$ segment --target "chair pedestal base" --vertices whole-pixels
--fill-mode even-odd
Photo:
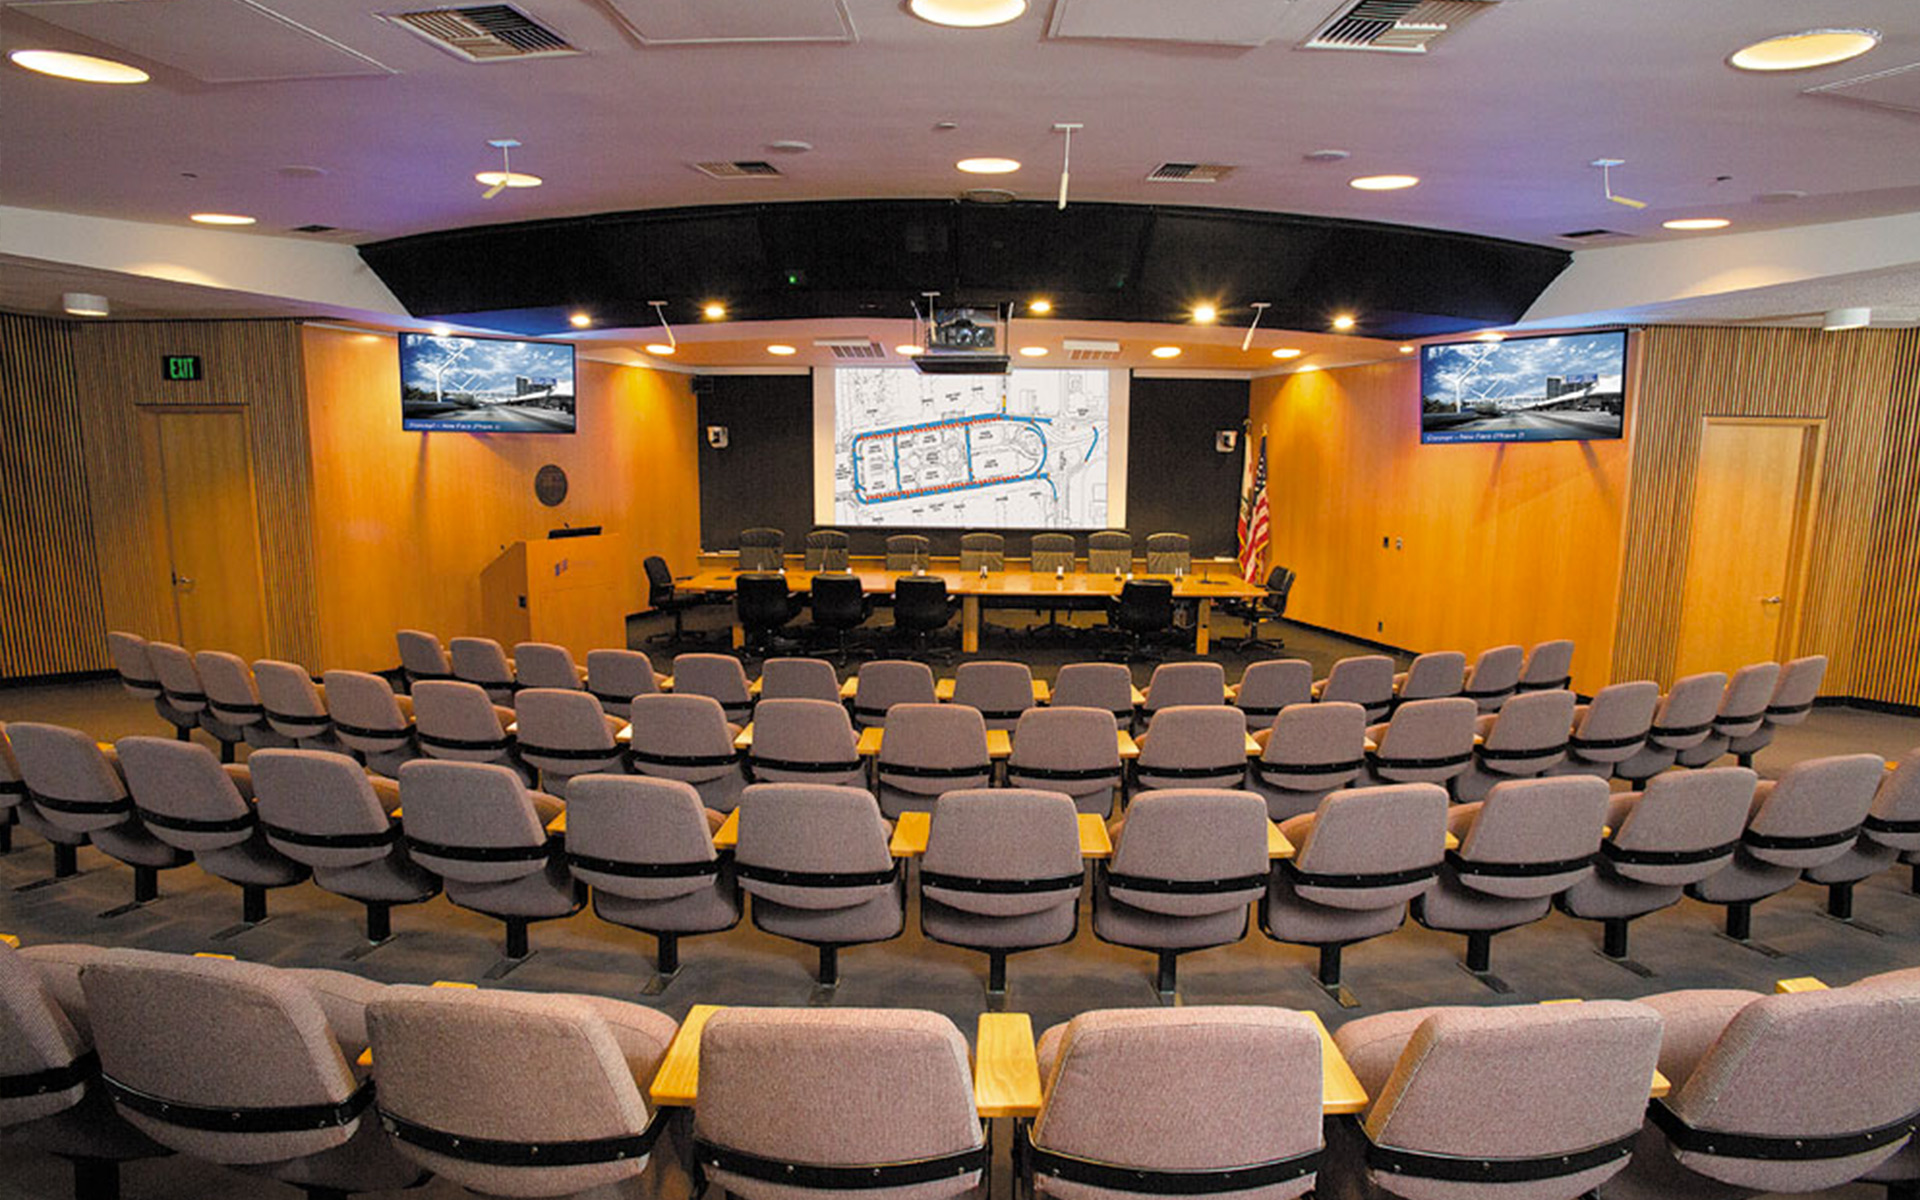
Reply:
[[[1751,940],[1751,919],[1753,902],[1746,901],[1728,904],[1723,936],[1727,940],[1769,958],[1777,959],[1785,957],[1784,952],[1760,942]]]
[[[1607,961],[1643,978],[1656,978],[1656,972],[1630,957],[1628,945],[1630,918],[1608,918],[1603,921],[1603,946],[1596,953]]]
[[[159,898],[158,880],[159,873],[157,868],[135,866],[134,871],[134,897],[129,903],[123,904],[97,914],[98,919],[112,919],[140,909]]]
[[[529,921],[521,918],[505,918],[506,940],[504,957],[485,973],[484,978],[494,980],[502,978],[529,960],[533,955],[529,945]]]
[[[15,818],[12,809],[8,809],[0,823],[0,854],[10,854],[13,848],[12,841],[12,831]]]
[[[1490,990],[1498,994],[1511,994],[1512,988],[1505,981],[1490,971],[1490,948],[1494,931],[1480,930],[1467,932],[1468,944],[1462,968]]]
[[[241,921],[212,935],[214,941],[228,940],[267,922],[269,918],[267,911],[267,891],[264,887],[244,886],[243,891],[243,911]]]
[[[121,1192],[119,1164],[115,1161],[95,1158],[74,1158],[69,1160],[72,1166],[74,1179],[73,1192],[75,1200],[119,1200]]]
[[[838,960],[838,945],[823,945],[818,947],[818,958],[814,984],[808,1000],[809,1006],[819,1007],[831,1004],[836,995],[839,981]]]
[[[1158,951],[1155,981],[1155,990],[1158,1001],[1162,1007],[1179,1007],[1184,1005],[1177,986],[1177,951]]]
[[[390,905],[382,903],[367,903],[366,908],[366,943],[342,955],[346,961],[356,961],[370,954],[392,940]]]
[[[1871,924],[1855,919],[1853,912],[1855,882],[1829,884],[1827,903],[1822,915],[1833,921],[1872,936],[1885,937],[1885,931]]]
[[[664,993],[681,971],[678,953],[678,935],[671,933],[660,933],[655,935],[657,941],[655,973],[642,987],[641,995],[654,996]]]
[[[51,844],[53,853],[54,873],[49,877],[33,881],[15,888],[16,893],[28,892],[55,885],[91,872],[92,868],[82,871],[77,864],[77,845],[56,842]]]
[[[1354,994],[1341,983],[1341,975],[1343,946],[1339,944],[1318,946],[1319,961],[1316,979],[1322,991],[1344,1008],[1357,1008],[1362,1005]]]

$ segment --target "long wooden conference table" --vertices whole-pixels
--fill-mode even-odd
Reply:
[[[1194,650],[1202,655],[1208,651],[1211,604],[1217,599],[1258,597],[1265,594],[1265,588],[1241,580],[1231,563],[1196,562],[1199,571],[1180,577],[1139,573],[1126,577],[1080,571],[1058,575],[1020,570],[1006,570],[982,575],[944,566],[924,573],[945,579],[949,593],[962,599],[962,650],[969,654],[978,652],[983,598],[1029,602],[1034,608],[1047,608],[1048,601],[1116,597],[1127,579],[1163,579],[1173,584],[1175,600],[1197,602]],[[737,566],[706,567],[676,584],[676,589],[692,592],[733,593],[740,571]],[[864,592],[871,595],[892,594],[895,579],[907,573],[863,568],[849,572],[860,580]],[[814,572],[790,567],[783,571],[792,592],[808,592]],[[744,629],[736,622],[733,627],[734,646],[744,644]]]

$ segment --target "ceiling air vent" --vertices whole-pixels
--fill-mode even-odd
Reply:
[[[767,161],[725,161],[699,162],[692,164],[696,170],[717,179],[767,178],[780,177],[783,173]]]
[[[1068,362],[1092,362],[1111,361],[1118,358],[1121,345],[1116,341],[1076,339],[1063,339],[1062,344],[1067,353]]]
[[[1219,182],[1227,177],[1235,170],[1234,166],[1219,164],[1167,162],[1158,166],[1146,176],[1148,181],[1157,182],[1201,183],[1209,184]]]
[[[573,55],[581,52],[557,34],[508,4],[422,10],[382,15],[386,20],[403,27],[465,61],[480,63],[519,59]]]
[[[307,224],[293,227],[291,232],[306,234],[331,234],[339,231],[337,227],[324,224]]]
[[[1627,236],[1619,231],[1600,228],[1594,228],[1563,233],[1557,236],[1564,240],[1573,240],[1580,241],[1622,237]]]
[[[1359,0],[1343,9],[1302,45],[1308,49],[1372,51],[1416,54],[1425,53],[1432,42],[1488,9],[1500,0]]]
[[[882,346],[866,338],[830,338],[814,340],[814,346],[829,349],[836,360],[872,360],[886,357],[886,352]]]

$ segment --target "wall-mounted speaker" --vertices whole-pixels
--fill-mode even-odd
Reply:
[[[1238,430],[1218,430],[1216,434],[1215,450],[1222,454],[1229,454],[1237,449],[1240,434]]]
[[[715,450],[724,450],[730,445],[730,433],[728,427],[719,425],[709,425],[705,429],[707,444]]]

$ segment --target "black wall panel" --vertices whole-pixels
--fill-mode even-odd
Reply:
[[[1131,386],[1128,463],[1128,524],[1136,539],[1136,551],[1143,554],[1146,535],[1164,531],[1188,533],[1196,557],[1237,554],[1238,495],[1245,458],[1240,450],[1224,455],[1214,448],[1218,430],[1243,430],[1249,412],[1250,386],[1246,380],[1135,378]]]
[[[764,524],[786,530],[790,552],[798,552],[806,532],[812,528],[813,490],[811,376],[801,375],[726,375],[705,377],[698,401],[701,546],[709,550],[735,549],[740,529]],[[715,425],[728,427],[731,444],[724,450],[716,450],[706,442],[705,429]]]

